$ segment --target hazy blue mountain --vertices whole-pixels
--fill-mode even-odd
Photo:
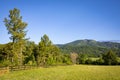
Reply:
[[[111,42],[120,43],[120,40],[112,40],[108,41]]]

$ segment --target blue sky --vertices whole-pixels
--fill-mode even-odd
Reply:
[[[27,30],[28,30],[26,38],[30,38],[31,41],[35,41],[35,43],[38,43],[39,42],[41,37],[45,34],[47,34],[54,44],[62,44],[70,42],[75,40],[84,39],[104,40],[120,40],[120,0],[1,0],[0,3],[0,44],[8,43],[10,41],[9,39],[10,35],[7,34],[8,32],[5,27],[3,21],[6,16],[7,18],[9,14],[9,10],[16,8],[20,9],[21,13],[21,14],[23,17],[23,21],[27,22],[28,24],[26,31]]]

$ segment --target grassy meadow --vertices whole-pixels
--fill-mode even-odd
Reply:
[[[0,75],[0,80],[120,80],[120,66],[103,66],[87,65],[74,65],[70,66],[58,66],[46,68],[41,68],[29,70],[16,71],[10,72],[1,76]]]

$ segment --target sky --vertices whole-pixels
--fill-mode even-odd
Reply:
[[[39,43],[41,38],[44,34],[47,34],[52,42],[55,44],[62,44],[70,42],[75,40],[86,39],[91,39],[99,41],[102,40],[120,40],[120,0],[0,0],[0,44],[4,44],[10,42],[9,36],[10,37],[11,36],[8,32],[3,22],[5,17],[8,18],[9,12],[9,10],[13,10],[15,8],[19,9],[20,11],[21,16],[23,17],[23,21],[28,23],[28,25],[26,29],[28,31],[26,37],[26,38],[30,38],[30,41],[34,41],[37,45],[38,41]]]

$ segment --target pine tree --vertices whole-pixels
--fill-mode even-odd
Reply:
[[[45,34],[42,38],[41,36],[41,41],[40,41],[38,46],[38,50],[37,53],[38,51],[37,58],[37,64],[40,65],[44,66],[49,65],[55,64],[60,61],[59,58],[59,53],[60,51],[58,47],[52,44],[51,40],[49,40],[49,37]]]
[[[49,49],[52,43],[51,42],[49,39],[49,37],[45,34],[42,38],[41,36],[41,41],[40,41],[38,46],[39,50],[39,52],[37,56],[37,59],[38,63],[37,61],[38,65],[46,65],[47,64],[47,60],[49,56],[49,50],[51,49]]]
[[[26,33],[25,29],[27,25],[28,24],[22,21],[22,16],[20,16],[20,10],[19,10],[15,8],[14,9],[9,11],[10,14],[9,14],[8,18],[6,18],[4,19],[5,25],[8,31],[8,34],[11,34],[10,39],[11,41],[12,39],[13,46],[12,44],[13,50],[12,48],[13,51],[12,52],[14,55],[14,57],[16,53],[16,59],[15,62],[16,60],[19,65],[22,65],[22,54],[24,46]],[[17,60],[18,58],[18,62]]]

